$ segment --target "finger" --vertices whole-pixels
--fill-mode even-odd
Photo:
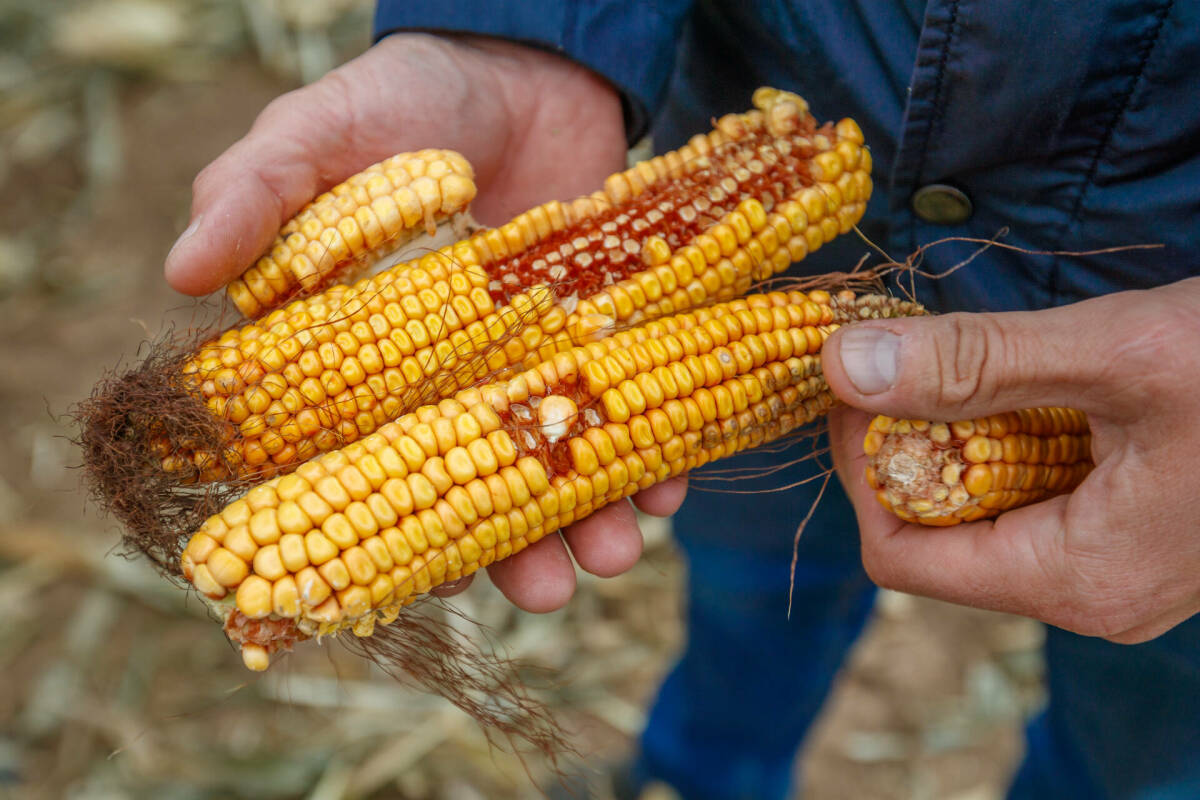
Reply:
[[[969,606],[1028,616],[1077,630],[1083,610],[1072,607],[1061,545],[1064,498],[1011,512],[997,519],[939,529],[902,523],[882,509],[872,497],[857,497],[855,502],[870,503],[860,523],[863,564],[869,576],[878,586]]]
[[[548,535],[518,554],[493,564],[487,570],[492,583],[515,605],[532,613],[543,613],[559,609],[569,601],[575,589],[576,579],[574,566],[560,535]]]
[[[835,469],[843,487],[853,504],[860,529],[868,527],[882,535],[893,533],[903,525],[902,521],[885,510],[876,500],[874,490],[866,483],[865,470],[868,460],[862,445],[871,417],[869,413],[845,406],[834,408],[828,415],[829,437]]]
[[[564,529],[563,535],[576,561],[584,570],[601,577],[612,577],[630,569],[642,555],[643,539],[633,507],[628,501],[621,500]]]
[[[1130,319],[1126,305],[1109,298],[1099,298],[1070,306],[1043,311],[994,314],[949,314],[944,316],[863,322],[841,328],[823,345],[822,358],[826,378],[837,396],[851,406],[889,415],[927,419],[962,419],[1038,405],[1064,405],[1089,409],[1102,407],[1112,414],[1114,402],[1134,409],[1139,404],[1130,390],[1131,377],[1111,368],[1115,345],[1113,331],[1137,331],[1143,328]]]
[[[680,475],[640,491],[633,495],[632,499],[635,506],[645,513],[654,516],[670,516],[678,510],[686,496],[688,481],[686,475]]]

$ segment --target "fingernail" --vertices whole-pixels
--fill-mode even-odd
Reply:
[[[198,215],[179,236],[167,255],[168,261],[179,247],[196,233],[199,228],[204,215]]]
[[[852,328],[843,333],[840,348],[840,356],[842,367],[857,390],[863,394],[876,394],[891,388],[896,377],[900,337],[888,331],[876,328]]]

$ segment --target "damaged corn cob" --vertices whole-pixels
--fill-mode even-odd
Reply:
[[[1005,511],[1075,489],[1092,470],[1091,441],[1086,415],[1079,410],[1057,407],[1042,407],[952,423],[935,423],[878,416],[873,420],[864,441],[864,451],[870,458],[865,474],[880,503],[903,520],[927,525],[944,526],[996,516]]]
[[[349,286],[336,285],[205,343],[181,366],[190,390],[226,428],[218,443],[197,444],[194,436],[157,431],[150,448],[178,483],[269,477],[369,434],[401,413],[475,382],[481,375],[550,357],[592,337],[598,329],[655,317],[738,295],[847,230],[862,216],[871,190],[870,155],[853,120],[818,127],[802,98],[765,88],[755,93],[755,110],[722,118],[711,133],[695,137],[687,146],[609,177],[603,190],[570,203],[548,202],[506,223]],[[400,222],[430,221],[474,195],[465,161],[446,151],[423,151],[421,158],[398,157],[342,184],[286,226],[273,249],[229,290],[243,312],[253,316],[341,273],[346,262],[364,263],[395,239]],[[402,177],[423,171],[410,185],[396,186]]]
[[[261,484],[211,518],[191,537],[181,558],[182,573],[217,611],[250,669],[265,669],[272,654],[302,639],[350,630],[362,637],[391,620],[418,595],[517,552],[547,534],[633,492],[716,459],[771,441],[820,415],[835,402],[821,374],[819,351],[828,334],[843,320],[921,313],[918,306],[888,298],[818,291],[757,295],[648,322],[605,338],[559,352],[511,378],[468,389],[388,423],[357,442],[303,464],[292,473]]]

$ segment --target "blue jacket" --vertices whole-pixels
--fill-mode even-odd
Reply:
[[[658,0],[654,2],[521,0],[439,0],[436,6],[380,0],[376,21],[377,35],[404,28],[463,31],[505,36],[564,53],[607,77],[624,96],[631,138],[652,127],[659,150],[675,146],[718,114],[745,107],[754,86],[772,85],[793,90],[807,98],[819,119],[852,116],[861,124],[874,155],[876,189],[863,228],[874,241],[901,260],[921,245],[950,236],[990,237],[1007,228],[1003,242],[1039,251],[1078,251],[1142,243],[1161,243],[1164,248],[1081,257],[1018,254],[994,249],[949,279],[921,285],[920,298],[942,309],[1001,310],[1046,307],[1120,289],[1152,287],[1200,273],[1200,72],[1200,4],[1194,0],[1090,0],[1086,3],[958,0],[796,0]],[[911,208],[915,190],[938,182],[964,191],[974,210],[964,223],[943,225],[922,220]],[[803,265],[808,270],[845,269],[867,249],[851,235],[817,253]],[[930,249],[924,264],[941,270],[967,257],[976,246],[955,242]]]

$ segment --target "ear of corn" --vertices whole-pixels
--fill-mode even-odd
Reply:
[[[519,551],[553,531],[631,493],[705,463],[775,439],[824,412],[834,402],[820,371],[819,349],[839,321],[911,312],[908,304],[817,292],[757,295],[660,319],[560,352],[509,379],[465,390],[384,425],[359,441],[305,463],[290,474],[261,484],[208,520],[190,539],[181,559],[182,573],[220,611],[249,668],[264,669],[273,653],[301,639],[351,630],[362,637],[390,621],[416,596]]]
[[[870,458],[865,474],[882,506],[906,521],[938,526],[983,519],[1075,489],[1092,469],[1089,428],[1084,413],[1070,408],[1042,407],[952,423],[904,420],[881,416],[873,420],[864,441],[864,451]]]
[[[183,483],[231,479],[261,480],[350,443],[423,402],[445,396],[493,372],[554,357],[612,327],[742,295],[753,282],[770,276],[850,228],[862,215],[871,189],[869,153],[853,120],[818,127],[798,96],[767,89],[754,95],[757,109],[719,119],[714,131],[696,137],[684,148],[650,160],[607,179],[604,190],[571,203],[547,203],[489,230],[352,285],[336,285],[202,345],[182,369],[195,393],[217,419],[227,422],[227,437],[219,453],[161,433],[151,449],[160,453],[162,469]],[[427,219],[445,207],[446,195],[469,199],[462,160],[447,151],[423,151],[420,158],[397,158],[355,177],[315,203],[283,230],[281,243],[232,291],[245,298],[249,314],[295,292],[297,286],[317,285],[344,259],[364,259],[390,237],[398,193],[421,194],[415,183],[440,175],[441,206],[432,200],[399,216]],[[384,191],[400,180],[392,174],[425,171],[411,185]],[[318,259],[312,248],[329,244],[330,259]]]

